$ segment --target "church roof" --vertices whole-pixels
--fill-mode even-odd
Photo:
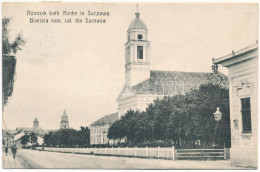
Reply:
[[[140,18],[140,13],[135,13],[136,17],[131,23],[129,26],[129,29],[142,29],[147,30],[147,26],[146,25]]]
[[[67,117],[67,114],[65,109],[62,116],[64,117]]]
[[[150,78],[138,84],[131,87],[130,90],[136,94],[164,95],[173,95],[184,94],[188,92],[192,89],[194,88],[195,89],[200,87],[200,85],[205,84],[211,83],[214,84],[219,84],[227,89],[228,85],[228,77],[223,74],[219,72],[217,73],[210,73],[194,72],[190,72],[168,71],[150,71]]]
[[[37,116],[34,121],[34,123],[37,122],[39,122],[37,118]]]
[[[108,124],[110,125],[116,121],[118,120],[118,113],[112,113],[114,114],[110,114],[103,117],[91,124],[90,126],[96,126]]]

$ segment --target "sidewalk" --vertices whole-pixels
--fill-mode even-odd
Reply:
[[[16,157],[15,161],[13,158],[13,155],[10,153],[8,153],[6,157],[5,153],[2,153],[2,168],[8,169],[12,169],[17,168],[17,169],[26,168],[25,164],[24,164],[20,158]]]
[[[202,169],[207,170],[217,170],[238,169],[236,170],[243,169],[247,169],[249,168],[237,167],[232,167],[229,160],[207,161],[195,161],[183,160],[175,161],[171,160],[153,159],[131,158],[127,157],[105,156],[89,155],[69,153],[52,152],[48,151],[24,150],[20,150],[21,156],[22,154],[24,159],[31,164],[34,164],[35,168],[39,167],[46,168],[62,168],[85,169],[129,169],[127,170],[134,169],[158,169],[162,170],[164,169],[185,170],[189,170],[194,169],[198,170]]]

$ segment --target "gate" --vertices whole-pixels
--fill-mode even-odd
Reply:
[[[175,160],[224,160],[229,159],[229,149],[227,148],[223,148],[225,149],[177,149],[176,152],[177,153],[175,158],[177,159]]]

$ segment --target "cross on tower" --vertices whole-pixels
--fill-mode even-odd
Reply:
[[[136,8],[137,6],[137,14],[138,12],[138,8],[139,4],[137,2]]]

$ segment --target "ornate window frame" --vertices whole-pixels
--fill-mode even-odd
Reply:
[[[253,133],[253,128],[251,133],[243,133],[242,115],[242,111],[241,113],[242,108],[241,99],[246,98],[250,98],[250,105],[252,104],[252,87],[253,87],[252,83],[248,82],[248,80],[246,79],[244,79],[240,81],[239,84],[234,87],[235,88],[236,96],[238,97],[239,101],[239,117],[236,119],[234,119],[234,126],[235,124],[235,120],[238,120],[238,126],[240,134],[243,138],[246,137],[246,138],[251,137]],[[251,116],[251,126],[252,124],[252,114]],[[252,106],[249,107],[253,108],[252,107]]]

